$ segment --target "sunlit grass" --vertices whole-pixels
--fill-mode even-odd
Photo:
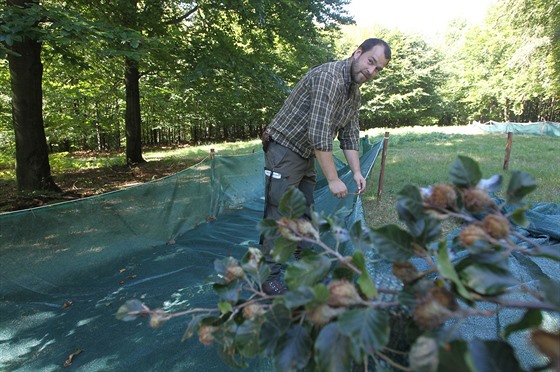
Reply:
[[[507,135],[471,131],[464,134],[457,133],[462,128],[471,129],[467,127],[430,127],[433,133],[425,133],[426,128],[408,128],[390,129],[389,141],[382,194],[379,201],[376,196],[379,185],[378,179],[380,171],[381,159],[376,162],[368,183],[368,190],[364,196],[364,204],[368,225],[374,227],[389,223],[399,223],[395,209],[397,193],[407,184],[423,187],[439,182],[449,182],[449,170],[458,155],[469,156],[478,162],[484,178],[500,173],[504,179],[502,191],[496,195],[503,197],[512,171],[522,171],[532,175],[539,186],[525,200],[529,202],[545,202],[560,203],[560,139],[556,137],[546,137],[523,135],[514,135],[512,145],[508,171],[503,170],[507,140]]]
[[[204,145],[196,146],[186,146],[168,150],[146,151],[143,156],[145,160],[164,160],[188,158],[201,160],[209,156],[213,150],[216,155],[235,155],[244,154],[259,150],[261,145],[260,140],[251,140],[253,141],[233,142],[228,142]]]

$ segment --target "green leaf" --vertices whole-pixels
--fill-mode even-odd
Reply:
[[[508,204],[516,204],[522,202],[523,198],[528,194],[534,190],[537,186],[535,179],[529,174],[524,172],[517,171],[513,171],[510,179],[507,191],[506,199]]]
[[[200,323],[204,318],[207,315],[201,315],[197,316],[193,316],[193,317],[189,323],[182,337],[181,342],[183,342],[193,336],[197,330]]]
[[[371,308],[357,309],[349,310],[340,315],[338,319],[338,325],[341,333],[346,336],[362,351],[369,356],[373,355],[375,350],[380,350],[385,347],[389,339],[390,326],[389,325],[388,316],[386,312]]]
[[[467,372],[477,372],[473,359],[473,357],[468,349],[468,344],[464,341],[452,341],[439,348],[439,363],[437,371],[440,372],[456,371]]]
[[[471,263],[459,272],[460,277],[466,286],[479,293],[485,295],[494,295],[502,293],[506,289],[517,284],[516,280],[508,270],[492,264]]]
[[[523,371],[517,360],[512,346],[506,342],[498,340],[484,340],[474,339],[469,342],[469,349],[477,371],[508,372],[519,372]]]
[[[355,275],[354,271],[353,271],[347,267],[342,267],[340,266],[335,268],[332,272],[332,278],[335,279],[345,280],[350,282],[354,280],[354,275]]]
[[[266,323],[273,327],[275,329],[281,334],[285,333],[289,327],[290,321],[290,313],[288,309],[284,305],[279,303],[275,303],[269,311],[265,313]]]
[[[443,240],[438,246],[437,257],[437,267],[439,272],[441,276],[449,280],[454,284],[457,291],[463,298],[471,302],[473,301],[472,297],[461,281],[451,261],[450,261],[446,244]]]
[[[267,350],[270,354],[273,351],[279,338],[288,330],[291,323],[290,310],[281,303],[274,303],[272,307],[265,313],[264,318],[265,320],[261,329],[259,343],[261,350]]]
[[[225,284],[214,283],[213,288],[219,296],[222,301],[233,303],[237,303],[244,283],[238,280],[235,280],[229,283]]]
[[[544,278],[546,279],[541,279],[538,286],[539,290],[543,292],[544,298],[547,302],[557,307],[557,311],[560,311],[560,291],[557,290],[560,288],[560,283],[554,279]]]
[[[279,212],[285,217],[292,219],[296,219],[302,217],[306,211],[307,205],[305,197],[303,193],[298,189],[292,187],[284,194],[280,200],[278,208]]]
[[[365,296],[370,299],[377,297],[378,293],[375,285],[372,280],[367,271],[363,271],[359,278],[358,277],[357,283],[360,289]]]
[[[451,182],[460,188],[464,188],[475,187],[482,178],[482,174],[479,167],[478,163],[476,161],[469,157],[459,155],[456,161],[452,165],[450,172]]]
[[[362,226],[362,221],[358,219],[351,227],[349,231],[352,243],[356,250],[367,251],[372,249],[371,237],[369,233],[369,228]]]
[[[263,263],[264,259],[264,256],[261,250],[257,248],[249,248],[241,260],[241,266],[244,271],[254,279],[261,283],[264,278],[269,276],[271,271],[269,265]]]
[[[231,345],[220,345],[222,346],[217,348],[217,353],[220,359],[226,364],[234,369],[238,369],[247,368],[247,363],[244,357],[240,356],[237,352],[236,354],[235,351]]]
[[[376,287],[371,278],[367,269],[364,255],[362,251],[356,251],[352,257],[352,262],[357,268],[361,270],[361,273],[357,281],[360,289],[364,295],[368,298],[374,298],[378,295]]]
[[[132,299],[125,302],[125,304],[121,305],[115,315],[117,320],[127,321],[131,321],[136,319],[138,315],[145,314],[146,310],[142,302],[136,299]],[[129,314],[134,313],[136,314]]]
[[[242,356],[250,358],[257,356],[260,351],[259,335],[261,330],[262,320],[246,320],[237,326],[236,324],[234,329],[235,335],[234,340],[236,348],[237,348]]]
[[[526,329],[540,326],[541,322],[542,322],[543,318],[541,311],[534,309],[528,309],[524,315],[518,322],[507,325],[504,330],[503,337],[507,339],[512,332],[521,331]]]
[[[406,211],[406,215],[415,216],[424,215],[424,210],[422,197],[418,188],[412,185],[406,185],[397,195],[398,204],[402,207],[403,212]]]
[[[314,253],[306,255],[299,260],[289,265],[286,271],[285,278],[287,286],[290,290],[294,290],[305,285],[311,287],[317,283],[327,275],[331,267],[331,263],[328,257]]]
[[[372,241],[377,252],[384,258],[391,261],[405,261],[414,255],[412,246],[413,238],[408,232],[395,225],[387,225],[380,228],[372,230],[371,233]]]
[[[425,213],[413,215],[404,210],[401,204],[397,204],[397,210],[399,214],[399,219],[405,223],[409,231],[415,238],[418,244],[422,245],[426,245],[437,239],[441,233],[441,222],[430,214]]]
[[[413,236],[420,239],[420,244],[424,245],[432,241],[438,237],[441,231],[441,226],[439,222],[430,215],[424,212],[423,201],[420,191],[417,187],[411,185],[407,185],[397,194],[398,203],[396,207],[399,217],[399,219],[405,223],[408,229]]]
[[[278,371],[294,371],[302,369],[307,365],[311,357],[313,344],[312,340],[306,329],[298,324],[289,329],[287,333],[278,340],[275,351],[275,366]]]
[[[214,279],[217,283],[222,284],[226,284],[225,278],[227,275],[228,268],[232,266],[237,266],[238,264],[237,260],[231,257],[226,257],[228,258],[214,260],[214,265],[215,275]]]
[[[317,304],[322,304],[327,302],[330,296],[330,293],[326,285],[322,283],[318,283],[313,287],[313,291],[316,305]]]
[[[267,218],[260,221],[259,220],[258,227],[260,232],[267,237],[276,235],[278,230],[276,220],[275,220],[271,218]]]
[[[351,340],[340,332],[340,326],[339,328],[336,323],[331,323],[323,327],[320,332],[315,341],[314,350],[315,348],[315,361],[318,371],[327,371],[331,372],[346,371],[350,371],[351,356],[349,351]]]
[[[525,212],[529,209],[528,205],[521,208],[519,208],[515,210],[511,213],[511,220],[518,225],[522,227],[526,227],[529,225],[529,221],[526,216]]]
[[[221,313],[224,314],[231,312],[233,309],[232,305],[228,302],[227,302],[222,301],[218,303],[218,307]]]
[[[274,242],[274,246],[271,252],[272,259],[276,262],[281,263],[285,263],[292,258],[293,254],[297,247],[297,242],[285,238],[281,236],[276,238]]]
[[[13,46],[13,42],[14,40],[12,39],[12,35],[8,34],[4,35],[5,37],[4,42],[5,42],[7,46]]]
[[[313,289],[309,287],[300,287],[295,290],[289,291],[283,296],[285,305],[290,309],[292,309],[314,302],[315,296]]]

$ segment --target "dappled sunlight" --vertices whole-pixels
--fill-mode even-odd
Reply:
[[[18,322],[0,323],[0,369],[9,368],[10,364],[18,361],[38,348],[42,350],[47,346],[55,342],[48,337],[48,333],[44,334],[41,338],[29,337],[22,336],[21,334],[47,323],[58,315],[52,311],[46,311],[31,315],[23,316]],[[35,336],[40,337],[37,333]]]
[[[452,142],[446,142],[436,143],[435,146],[448,147],[456,146],[456,145],[461,143],[465,141],[461,139],[457,139],[456,141]]]

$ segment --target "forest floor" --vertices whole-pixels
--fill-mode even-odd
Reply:
[[[15,181],[0,180],[0,213],[43,206],[50,204],[78,199],[117,190],[137,184],[146,182],[173,174],[182,170],[179,165],[164,161],[152,160],[151,161],[132,166],[120,165],[98,168],[67,170],[62,174],[53,174],[54,182],[64,191],[61,193],[45,192],[21,194],[17,190]]]

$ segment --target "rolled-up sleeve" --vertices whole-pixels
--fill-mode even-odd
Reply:
[[[338,134],[338,139],[340,144],[340,148],[344,150],[359,150],[359,130],[358,113],[356,112],[350,120],[350,123],[342,128],[341,129]]]

